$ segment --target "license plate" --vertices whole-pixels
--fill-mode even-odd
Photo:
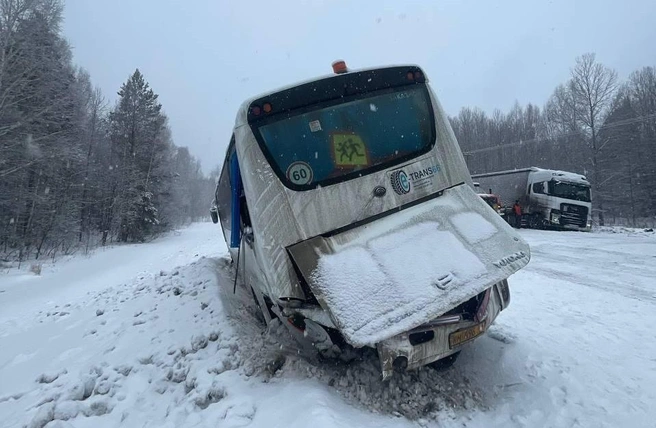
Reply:
[[[453,332],[449,336],[449,345],[451,349],[466,342],[470,341],[479,336],[485,332],[485,322],[480,323],[473,326]]]

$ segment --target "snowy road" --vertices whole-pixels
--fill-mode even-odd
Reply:
[[[512,305],[501,314],[489,333],[464,351],[453,370],[440,374],[428,368],[393,378],[389,385],[379,382],[375,353],[359,352],[354,361],[329,364],[294,356],[284,333],[274,325],[267,333],[258,320],[247,293],[232,294],[232,279],[219,229],[211,224],[198,224],[149,244],[117,247],[44,267],[42,277],[24,273],[0,273],[0,426],[5,427],[192,427],[346,427],[459,426],[654,427],[656,411],[656,233],[584,233],[521,231],[532,247],[531,264],[511,278]]]

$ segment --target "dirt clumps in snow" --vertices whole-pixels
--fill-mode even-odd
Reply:
[[[42,428],[46,426],[50,422],[54,420],[55,414],[55,407],[54,403],[46,403],[39,408],[29,424],[27,428]]]
[[[65,374],[68,372],[65,370],[62,371],[54,373],[44,373],[39,376],[36,380],[37,383],[49,384],[53,382],[57,379],[63,374]]]
[[[194,352],[199,351],[197,350],[204,349],[208,344],[208,338],[204,335],[201,335],[203,334],[192,337],[191,343],[191,347]]]
[[[206,409],[210,404],[217,403],[226,396],[226,392],[224,388],[216,387],[211,387],[203,396],[196,397],[195,401],[195,405],[202,409]]]
[[[72,387],[67,396],[69,400],[77,401],[81,401],[85,400],[90,397],[93,393],[95,387],[95,383],[96,379],[91,376],[85,376],[76,384]]]
[[[116,370],[115,371],[124,376],[128,376],[131,372],[133,369],[134,368],[130,365],[129,365],[123,364],[125,365],[121,365],[114,368]]]
[[[185,381],[187,377],[189,370],[187,367],[181,367],[181,366],[175,369],[170,369],[165,378],[171,382],[177,383],[181,383]]]
[[[242,363],[242,371],[249,376],[260,376],[264,382],[271,382],[278,378],[313,378],[334,389],[348,401],[357,403],[364,408],[383,414],[398,414],[413,420],[424,418],[432,419],[456,409],[484,408],[482,393],[469,383],[466,374],[455,368],[441,373],[427,367],[401,374],[395,374],[388,382],[383,382],[376,350],[368,348],[358,349],[346,348],[337,359],[320,359],[317,354],[308,355],[302,352],[281,323],[274,319],[266,330],[252,313],[255,309],[247,309],[239,322],[232,325],[239,333],[235,346],[241,354],[249,356]]]

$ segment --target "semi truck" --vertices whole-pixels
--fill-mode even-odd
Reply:
[[[522,211],[521,222],[531,228],[544,228],[589,231],[591,227],[591,203],[590,184],[585,176],[570,172],[533,167],[471,175],[480,192],[485,192],[498,195],[504,204],[505,218],[510,222],[514,217],[511,209],[516,201],[520,204]]]

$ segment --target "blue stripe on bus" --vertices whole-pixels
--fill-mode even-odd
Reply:
[[[231,235],[230,246],[237,249],[240,245],[241,236],[240,205],[240,197],[242,188],[241,175],[240,177],[239,165],[236,152],[233,152],[230,162],[231,184],[231,197],[232,201],[231,206]]]

